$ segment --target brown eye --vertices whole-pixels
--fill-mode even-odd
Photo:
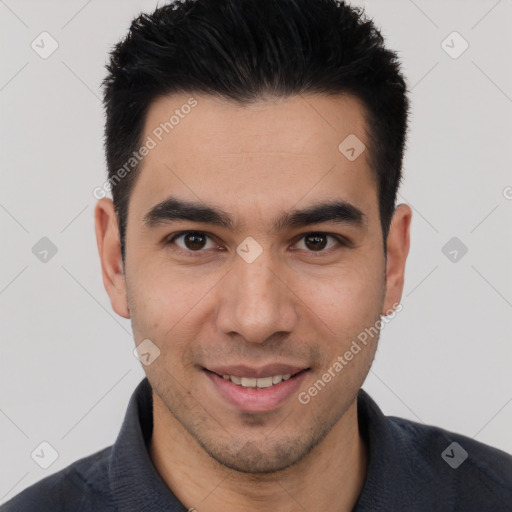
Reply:
[[[327,236],[323,234],[318,234],[314,233],[305,236],[305,243],[308,248],[312,250],[323,250],[327,244]]]
[[[318,253],[328,253],[330,249],[336,246],[336,245],[336,241],[338,245],[346,245],[341,237],[336,236],[321,232],[314,232],[303,235],[299,243],[303,243],[307,252]],[[329,245],[329,239],[334,240],[335,243]]]
[[[199,250],[203,248],[205,243],[206,237],[202,234],[193,233],[189,233],[184,235],[184,242],[186,247],[191,250]]]
[[[171,238],[166,244],[176,244],[179,248],[186,251],[197,252],[202,252],[201,249],[212,248],[215,246],[211,241],[211,246],[207,247],[208,240],[211,240],[209,236],[202,232],[189,231],[191,232],[183,232],[176,235]],[[174,242],[180,239],[182,240],[181,244]]]

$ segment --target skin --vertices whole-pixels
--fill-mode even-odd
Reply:
[[[116,217],[111,199],[100,199],[95,209],[95,224],[104,284],[116,313],[131,320],[136,344],[148,338],[159,348],[160,356],[144,369],[153,389],[154,425],[150,454],[157,470],[182,504],[202,512],[260,511],[351,510],[363,488],[367,465],[367,451],[358,430],[356,397],[369,371],[377,346],[377,335],[306,405],[299,403],[296,392],[275,409],[261,413],[243,413],[219,395],[201,368],[221,364],[260,366],[277,360],[309,369],[298,391],[308,390],[359,335],[399,304],[403,288],[405,264],[409,248],[412,211],[405,203],[396,207],[384,252],[378,207],[377,187],[366,151],[352,162],[338,151],[338,144],[353,133],[368,146],[363,106],[354,97],[314,95],[262,101],[245,108],[212,96],[194,95],[199,104],[146,156],[130,198],[126,239],[126,261],[123,265]],[[271,232],[271,221],[280,213],[329,199],[345,199],[362,210],[368,219],[363,226],[328,223]],[[169,196],[219,206],[233,217],[236,227],[233,231],[208,224],[181,221],[148,228],[143,221],[145,213]],[[148,110],[143,139],[192,96],[177,94],[156,100]],[[250,235],[264,250],[250,265],[236,253],[236,247]],[[325,248],[305,243],[311,231],[344,236],[352,242],[352,247],[343,246],[335,238],[325,237]],[[182,237],[165,246],[171,235],[185,230],[202,231],[211,236],[198,245]]]

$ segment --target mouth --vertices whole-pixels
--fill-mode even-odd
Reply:
[[[252,388],[263,389],[275,386],[296,376],[300,373],[309,369],[300,370],[294,373],[288,373],[257,378],[253,377],[231,375],[225,374],[218,374],[207,369],[204,369],[207,371],[232,382],[234,384],[246,388]]]
[[[280,373],[283,369],[265,369],[258,371],[243,368],[224,369],[219,372],[204,368],[204,372],[213,386],[213,390],[226,402],[235,407],[239,412],[252,413],[268,412],[283,404],[300,386],[310,368],[298,368],[286,367],[286,373]]]

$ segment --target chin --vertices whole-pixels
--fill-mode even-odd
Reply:
[[[302,437],[285,439],[275,443],[271,446],[269,440],[265,437],[258,441],[242,441],[225,446],[209,446],[202,442],[199,442],[203,448],[216,462],[225,467],[237,472],[257,475],[270,474],[285,470],[299,462],[310,453],[321,440],[323,435],[318,436],[315,440]]]

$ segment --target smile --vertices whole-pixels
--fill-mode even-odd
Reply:
[[[293,368],[287,365],[288,373],[279,373],[279,368],[262,370],[258,371],[240,368],[231,368],[232,372],[237,374],[225,373],[226,369],[220,373],[205,369],[204,374],[208,377],[209,387],[221,400],[240,412],[251,413],[264,413],[274,410],[287,401],[298,391],[309,372],[309,368]],[[281,365],[281,372],[286,365]]]
[[[267,388],[279,384],[283,381],[290,379],[292,375],[289,372],[288,374],[271,376],[259,378],[241,377],[230,375],[222,375],[223,379],[229,380],[236,385],[247,388]]]

